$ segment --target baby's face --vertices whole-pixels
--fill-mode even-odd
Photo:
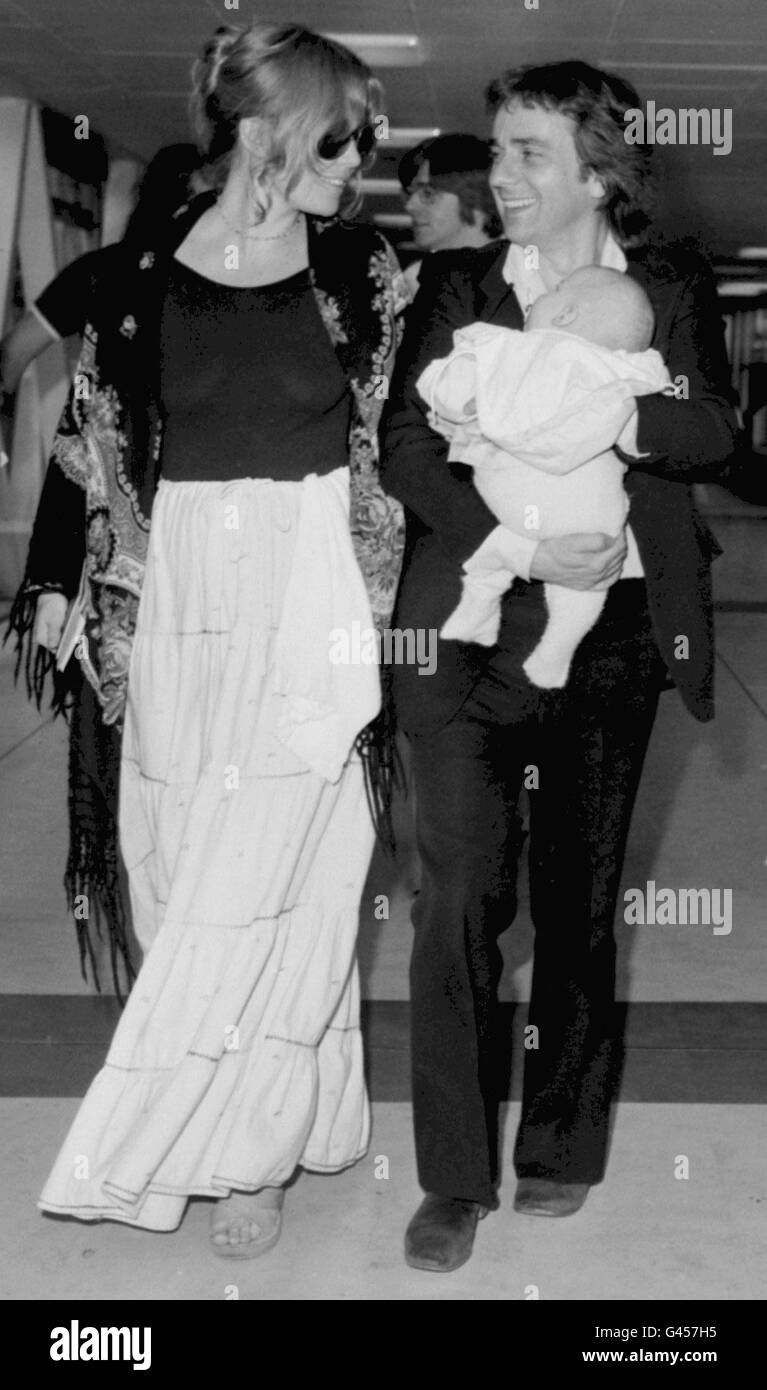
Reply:
[[[622,348],[632,351],[641,351],[649,346],[652,336],[652,310],[645,296],[631,280],[611,270],[583,267],[561,281],[557,288],[539,297],[531,307],[525,326],[529,329],[554,329],[611,349]]]
[[[555,321],[565,307],[565,303],[561,284],[556,290],[550,291],[538,298],[532,305],[525,323],[525,329],[548,329],[559,326]]]

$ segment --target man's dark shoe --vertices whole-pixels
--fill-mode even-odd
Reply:
[[[478,1219],[485,1216],[489,1210],[475,1201],[427,1194],[409,1224],[405,1239],[405,1259],[410,1267],[437,1272],[451,1272],[465,1263],[471,1256]]]
[[[564,1217],[575,1213],[583,1206],[591,1186],[586,1183],[565,1183],[550,1179],[534,1178],[521,1178],[518,1182],[514,1200],[514,1210],[523,1214],[556,1217]]]

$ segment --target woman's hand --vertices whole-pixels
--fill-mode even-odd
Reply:
[[[627,553],[626,532],[622,530],[616,538],[599,533],[574,534],[540,541],[534,553],[530,568],[531,578],[579,590],[606,589],[618,579]]]
[[[68,608],[68,600],[63,594],[55,592],[43,592],[38,596],[33,634],[34,642],[52,651],[57,649],[64,625]]]

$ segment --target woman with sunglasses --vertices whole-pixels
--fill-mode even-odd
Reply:
[[[126,262],[92,306],[75,385],[58,433],[35,529],[16,625],[22,631],[37,600],[37,638],[54,648],[85,552],[88,614],[78,653],[106,726],[121,732],[119,823],[136,933],[145,957],[103,1068],[85,1097],[40,1200],[44,1211],[168,1231],[179,1225],[189,1196],[213,1197],[211,1244],[215,1253],[242,1258],[261,1254],[278,1239],[285,1185],[299,1167],[330,1174],[355,1162],[366,1150],[369,1126],[360,1033],[355,944],[359,904],[373,845],[373,816],[385,804],[389,743],[377,667],[333,664],[330,654],[339,630],[388,624],[402,547],[401,511],[378,484],[376,428],[406,300],[396,259],[377,231],[339,218],[353,206],[380,93],[366,66],[343,47],[295,25],[219,29],[196,66],[194,105],[211,187]]]

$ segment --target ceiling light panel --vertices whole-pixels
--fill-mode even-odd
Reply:
[[[371,67],[413,67],[422,66],[426,60],[423,43],[418,36],[410,34],[390,34],[340,33],[325,33],[326,37],[344,45],[349,48]]]

